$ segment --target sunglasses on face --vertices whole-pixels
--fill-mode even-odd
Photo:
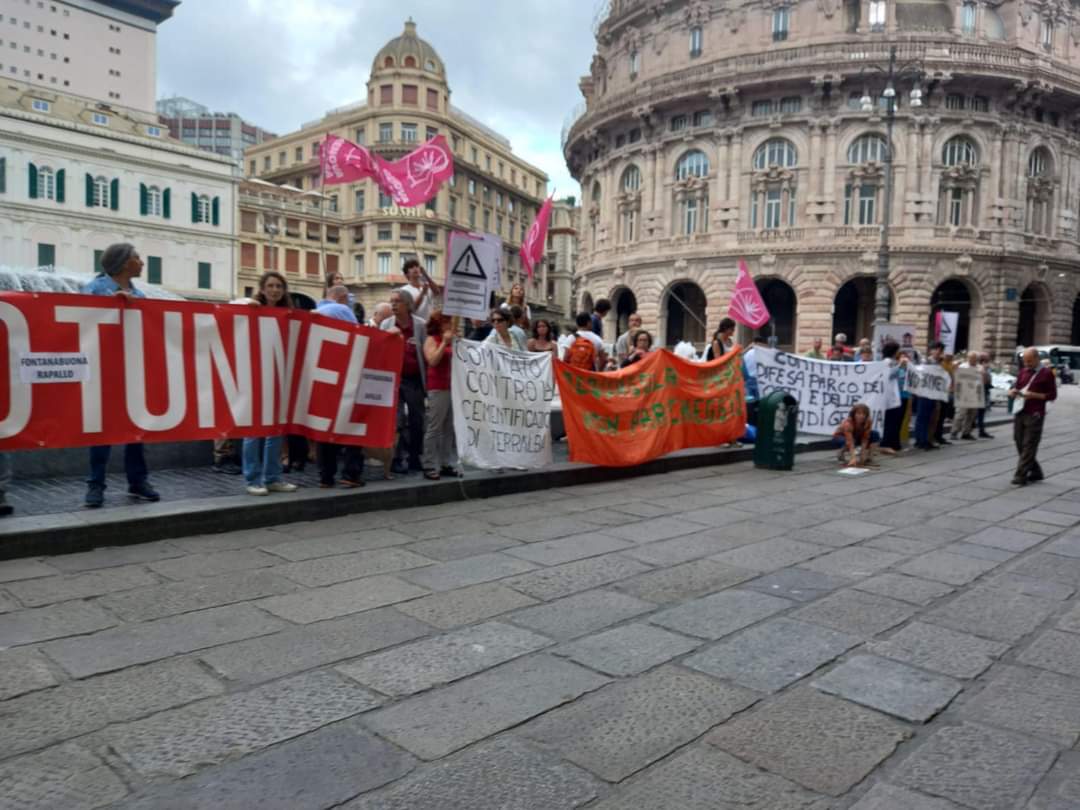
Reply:
[[[497,318],[492,318],[492,322],[495,323],[499,323],[506,322],[506,319],[501,317],[495,317]]]

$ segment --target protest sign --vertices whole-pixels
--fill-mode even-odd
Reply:
[[[821,361],[758,346],[755,350],[759,396],[763,398],[774,391],[783,391],[795,397],[799,403],[798,415],[800,432],[831,436],[856,403],[865,403],[871,410],[874,429],[882,431],[884,422],[884,412],[888,403],[887,385],[889,369],[885,362],[859,363]]]
[[[947,370],[939,365],[926,364],[922,365],[908,365],[905,381],[905,387],[908,392],[915,396],[944,402],[948,402],[951,378]]]
[[[605,466],[633,466],[684,448],[717,446],[738,440],[745,434],[746,416],[741,362],[737,349],[710,363],[696,363],[679,357],[666,350],[659,350],[619,372],[593,373],[555,361],[555,370],[569,443],[570,460]]]
[[[957,368],[954,373],[955,387],[954,391],[955,407],[965,409],[980,409],[985,407],[983,374],[979,368]]]
[[[455,434],[459,456],[463,462],[480,468],[536,468],[552,464],[550,412],[555,389],[552,374],[552,356],[550,352],[534,353],[515,352],[498,345],[457,339],[453,347],[452,378],[452,397]]]
[[[452,233],[450,237],[448,268],[443,299],[443,314],[486,320],[490,313],[491,294],[500,287],[502,240],[492,235]]]
[[[395,437],[397,381],[404,353],[401,337],[292,309],[238,306],[80,295],[0,293],[0,449],[54,448],[139,442],[185,441],[292,433],[327,442],[374,447],[391,447]]]
[[[936,339],[944,344],[944,352],[947,354],[955,353],[959,313],[955,312],[938,311],[935,316],[935,327]]]
[[[885,323],[883,324],[874,324],[873,343],[875,350],[875,357],[880,358],[882,354],[882,349],[887,342],[892,341],[897,343],[902,353],[906,353],[912,360],[918,361],[921,357],[915,347],[915,337],[916,331],[914,325]]]

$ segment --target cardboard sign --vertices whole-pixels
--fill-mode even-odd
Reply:
[[[443,313],[474,319],[487,319],[490,313],[491,296],[500,286],[502,251],[502,240],[490,235],[452,233],[450,238],[448,267],[443,302]]]
[[[908,365],[905,381],[906,390],[914,396],[944,402],[948,401],[952,379],[947,370],[938,364]]]
[[[954,373],[955,388],[954,393],[956,407],[964,409],[980,409],[985,407],[983,372],[978,368],[957,368]]]
[[[887,324],[875,324],[874,329],[873,343],[876,358],[880,359],[884,345],[890,341],[896,342],[900,347],[900,352],[907,354],[911,360],[918,362],[921,357],[915,346],[915,340],[916,330],[914,325],[886,323]]]

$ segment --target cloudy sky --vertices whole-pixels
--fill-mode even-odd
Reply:
[[[547,172],[559,196],[580,193],[562,161],[559,139],[564,120],[581,99],[577,80],[588,71],[593,52],[592,21],[600,0],[452,0],[407,0],[400,2],[358,0],[184,0],[172,18],[160,27],[158,38],[158,96],[183,95],[220,112],[235,112],[251,122],[283,135],[332,108],[366,98],[366,85],[374,55],[387,41],[400,34],[409,15],[418,23],[418,34],[432,44],[446,63],[453,104],[509,138],[516,153]]]

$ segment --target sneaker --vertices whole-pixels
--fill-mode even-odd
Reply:
[[[1017,486],[1022,487],[1027,485],[1027,480],[1022,478],[1018,478],[1014,477],[1010,482],[1013,486]]]
[[[258,496],[267,496],[269,492],[268,488],[262,486],[250,485],[246,487],[246,491],[249,495]]]
[[[439,472],[442,476],[456,478],[460,477],[458,470],[454,467],[448,465],[440,468]]]
[[[288,493],[297,491],[298,487],[294,484],[280,481],[276,481],[269,484],[264,488],[269,492]]]
[[[99,508],[103,506],[104,500],[104,487],[96,484],[90,484],[88,488],[84,501],[86,507],[91,508]]]
[[[1036,483],[1040,482],[1044,480],[1044,475],[1041,473],[1030,473],[1027,479],[1029,483]]]
[[[975,436],[969,433],[968,434],[964,434],[960,437],[964,440],[973,441],[977,440]]]
[[[395,460],[392,465],[391,470],[394,474],[403,475],[407,475],[409,472],[409,467],[407,463],[401,460]]]
[[[161,496],[145,481],[140,484],[129,486],[128,494],[133,497],[150,502],[158,502]]]

